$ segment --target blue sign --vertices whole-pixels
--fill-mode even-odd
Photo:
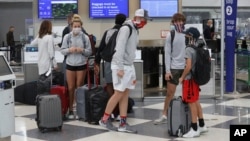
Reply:
[[[226,62],[225,60],[226,66],[226,92],[233,92],[234,88],[234,56],[236,37],[236,25],[237,7],[237,0],[225,0],[225,8],[224,6],[225,14],[225,52]]]

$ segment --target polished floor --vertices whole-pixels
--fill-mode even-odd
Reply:
[[[167,124],[157,125],[153,125],[153,120],[159,117],[164,104],[162,98],[143,99],[145,101],[136,101],[133,108],[133,112],[128,114],[128,123],[134,128],[138,130],[138,134],[133,134],[116,132],[112,132],[102,128],[98,125],[91,125],[85,122],[76,120],[68,120],[63,123],[62,131],[53,131],[42,133],[38,130],[35,120],[35,116],[36,110],[35,106],[30,105],[26,105],[19,103],[15,103],[15,133],[8,138],[0,139],[0,141],[72,141],[146,141],[210,141],[215,139],[219,141],[229,141],[229,127],[233,124],[250,124],[250,93],[230,94],[219,95],[220,90],[218,81],[216,81],[216,96],[204,97],[202,95],[200,101],[203,108],[205,123],[208,126],[209,132],[201,135],[200,137],[188,139],[179,137],[172,137],[168,135],[167,128]],[[161,91],[151,91],[151,93],[160,95],[164,98],[165,92]],[[117,125],[118,121],[113,123]],[[150,93],[150,91],[146,91],[144,92]]]
[[[199,137],[191,139],[180,138],[174,137],[170,137],[167,132],[167,124],[159,125],[154,125],[153,120],[159,117],[161,110],[163,106],[163,101],[153,100],[152,101],[136,102],[134,107],[133,112],[128,115],[128,121],[132,126],[138,130],[138,134],[133,134],[116,132],[112,132],[104,129],[98,125],[91,125],[85,122],[80,121],[76,120],[70,121],[65,121],[61,132],[53,131],[45,133],[41,133],[38,129],[35,120],[35,113],[36,111],[35,106],[25,105],[16,103],[15,110],[15,133],[11,137],[11,141],[117,141],[115,140],[124,141],[184,141],[189,140],[196,141],[210,141],[214,139],[221,141],[229,141],[229,126],[232,124],[250,124],[250,104],[250,94],[241,94],[237,95],[231,94],[223,97],[223,99],[217,98],[201,98],[201,101],[204,113],[205,123],[209,128],[209,132],[203,134]],[[113,123],[117,126],[117,121]]]

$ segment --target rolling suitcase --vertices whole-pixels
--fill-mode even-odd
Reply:
[[[175,136],[182,137],[182,135],[188,132],[191,126],[191,114],[190,109],[187,103],[184,103],[181,96],[177,97],[176,97],[171,100],[168,110],[168,117],[167,115],[168,122],[167,126],[169,135],[171,136]]]
[[[62,111],[62,115],[66,120],[66,115],[68,111],[69,105],[69,98],[66,87],[65,86],[53,85],[50,90],[50,94],[52,95],[56,94],[54,95],[59,95],[59,96],[61,100],[61,107]]]
[[[85,85],[81,87],[76,90],[76,99],[77,107],[76,105],[77,114],[80,120],[86,121],[91,124],[98,124],[98,122],[102,116],[106,107],[107,102],[109,97],[107,93],[102,86],[98,85],[98,80],[97,76],[94,76],[95,81],[95,85],[91,85],[90,78],[91,80],[90,72],[90,68],[88,67],[87,77],[88,79],[88,84]]]
[[[87,119],[89,124],[96,124],[96,126],[103,115],[105,111],[105,110],[109,97],[107,93],[102,86],[98,85],[90,88],[85,91],[86,93],[86,97],[84,98],[87,98],[86,101],[88,109],[87,114]]]
[[[39,93],[38,94],[36,98],[36,119],[37,125],[39,130],[43,133],[47,130],[52,129],[58,129],[60,132],[63,124],[62,112],[62,101],[60,97],[61,96],[63,95],[60,93],[66,93],[65,90],[59,88],[59,86],[52,87],[52,75],[53,65],[51,65],[50,74],[46,75],[51,78],[50,79],[50,82],[46,83],[46,85],[48,85],[46,89],[50,89],[49,90],[48,92],[41,93],[43,94]],[[52,57],[51,64],[53,64],[52,62],[53,58]],[[51,92],[56,92],[52,94]],[[50,71],[46,72],[48,73]],[[45,81],[49,81],[49,80],[47,80]]]
[[[87,109],[89,108],[85,106],[87,106],[85,100],[86,102],[85,97],[86,93],[85,95],[86,88],[87,90],[88,88],[85,84],[84,86],[77,88],[75,92],[76,98],[76,110],[79,120],[83,121],[87,121],[86,109]]]
[[[36,119],[37,125],[39,130],[43,133],[47,130],[52,129],[56,129],[59,131],[61,131],[63,123],[62,117],[61,100],[59,96],[57,95],[39,95],[37,96],[37,100],[36,111],[37,111],[36,115]]]

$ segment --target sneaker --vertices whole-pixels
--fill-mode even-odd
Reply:
[[[78,120],[79,120],[79,116],[77,115],[75,115],[75,119]]]
[[[110,120],[107,120],[106,124],[105,122],[104,124],[103,120],[99,120],[99,125],[111,131],[117,131],[117,127],[113,126],[113,125]]]
[[[73,111],[69,111],[68,118],[69,120],[73,120],[74,119],[74,115]]]
[[[191,138],[200,136],[200,131],[199,130],[195,131],[194,132],[193,128],[190,128],[189,132],[188,132],[182,136],[185,138]]]
[[[124,126],[120,126],[118,127],[118,131],[121,132],[133,133],[137,133],[137,130],[133,129],[130,125],[126,123]]]
[[[156,125],[160,124],[164,124],[167,123],[167,117],[164,115],[163,114],[160,118],[155,120],[154,123]]]
[[[208,132],[208,128],[204,125],[203,127],[198,126],[198,129],[200,133],[203,133]]]
[[[18,63],[14,61],[10,61],[10,65],[17,65]]]
[[[120,115],[118,115],[115,119],[116,121],[120,121],[121,119]]]

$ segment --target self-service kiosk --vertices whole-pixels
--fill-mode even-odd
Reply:
[[[15,104],[14,99],[14,89],[16,86],[16,77],[8,63],[4,55],[4,54],[1,53],[0,56],[0,111],[1,115],[0,124],[0,138],[3,138],[11,136],[15,131],[15,129],[14,108]]]

